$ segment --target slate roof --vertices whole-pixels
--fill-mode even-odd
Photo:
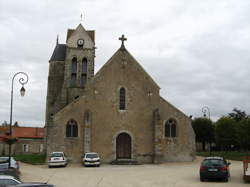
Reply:
[[[57,44],[49,61],[49,62],[52,61],[65,61],[66,49],[66,44]]]

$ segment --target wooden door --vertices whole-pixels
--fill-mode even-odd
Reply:
[[[116,158],[119,159],[131,159],[131,139],[130,135],[129,135],[126,133],[122,133],[118,135],[116,141]]]

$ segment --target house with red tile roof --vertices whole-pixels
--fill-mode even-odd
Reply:
[[[21,154],[40,153],[44,153],[44,128],[34,127],[12,127],[12,136],[18,139],[18,140],[12,147],[12,154]],[[8,154],[8,151],[9,147],[6,143],[2,142],[0,142],[0,155],[4,155]],[[9,126],[3,126],[1,127],[0,128],[0,137],[4,137],[8,135],[9,130]]]

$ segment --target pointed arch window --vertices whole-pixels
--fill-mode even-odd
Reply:
[[[165,137],[176,137],[176,127],[177,125],[176,120],[172,119],[169,119],[165,124]]]
[[[71,69],[71,86],[76,86],[77,74],[77,59],[75,56],[72,60]]]
[[[123,88],[120,88],[120,94],[119,92],[120,96],[120,108],[119,106],[120,110],[125,110],[126,108],[126,92],[125,88],[121,87]]]
[[[70,122],[69,120],[66,126],[66,137],[77,137],[78,135],[78,129],[77,122],[75,120],[71,119]]]
[[[82,63],[81,79],[81,86],[85,86],[85,85],[87,81],[87,68],[88,62],[86,58],[83,58]]]

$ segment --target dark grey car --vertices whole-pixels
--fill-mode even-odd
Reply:
[[[202,162],[200,168],[200,181],[203,181],[207,179],[222,179],[227,182],[230,175],[229,167],[230,163],[227,162],[224,158],[220,157],[206,157]]]

